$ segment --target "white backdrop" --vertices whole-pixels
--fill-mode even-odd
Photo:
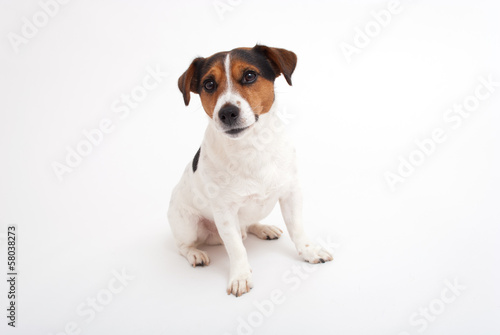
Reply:
[[[499,334],[499,253],[500,193],[499,111],[500,101],[500,8],[495,1],[258,1],[235,0],[199,1],[111,1],[2,0],[0,15],[0,159],[0,208],[1,278],[7,277],[7,227],[15,223],[18,229],[17,328],[7,326],[7,281],[0,280],[1,334],[400,334]],[[288,126],[296,141],[305,200],[305,219],[309,234],[334,252],[335,261],[311,267],[299,259],[287,234],[277,241],[261,241],[252,236],[245,241],[254,275],[254,290],[240,298],[225,295],[229,262],[223,247],[207,247],[212,265],[193,269],[176,251],[166,217],[171,190],[200,145],[207,119],[197,95],[186,109],[176,82],[193,58],[256,43],[289,49],[299,55],[292,88],[280,77],[276,81],[277,99],[290,116]],[[263,222],[285,227],[277,209]]]

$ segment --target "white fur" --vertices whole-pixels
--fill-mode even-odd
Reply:
[[[237,91],[233,90],[233,79],[231,78],[230,63],[230,53],[226,57],[224,64],[226,76],[226,80],[227,84],[226,89],[219,97],[215,106],[213,116],[215,121],[215,125],[218,130],[223,131],[227,129],[222,122],[219,117],[219,111],[224,105],[228,103],[240,107],[240,123],[239,127],[243,128],[251,126],[255,121],[255,114],[252,108],[246,100],[242,98],[240,94]],[[239,137],[238,135],[230,137],[236,138]]]
[[[221,131],[217,118],[211,119],[205,133],[198,164],[197,171],[193,173],[191,161],[187,166],[179,183],[173,191],[168,212],[169,222],[181,254],[185,256],[191,265],[208,265],[210,261],[206,253],[196,248],[202,244],[224,244],[230,258],[230,275],[227,292],[238,296],[249,291],[252,286],[251,271],[243,241],[249,231],[262,239],[277,238],[281,235],[281,230],[275,227],[262,225],[257,222],[265,218],[279,201],[287,228],[299,254],[307,261],[313,263],[331,260],[332,256],[322,248],[312,243],[305,233],[302,224],[302,202],[295,162],[295,150],[286,136],[282,122],[278,116],[275,103],[268,113],[261,115],[257,123],[254,114],[247,102],[234,92],[229,84],[227,90],[220,97],[215,110],[227,102],[240,102],[241,114],[251,121],[252,126],[235,139]],[[228,70],[230,61],[228,55],[225,66]],[[250,117],[244,113],[251,113]]]

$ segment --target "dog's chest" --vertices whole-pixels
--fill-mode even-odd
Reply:
[[[240,207],[239,213],[240,219],[246,221],[250,224],[261,220],[270,213],[281,196],[287,193],[294,178],[294,164],[291,164],[292,157],[283,157],[283,151],[280,155],[268,153],[252,161],[242,161],[238,169],[238,173],[233,176],[231,187],[229,187],[231,199],[236,202],[236,205]]]
[[[238,209],[241,221],[257,221],[262,219],[271,212],[279,198],[287,194],[296,180],[295,149],[284,133],[273,129],[267,124],[271,121],[262,118],[262,124],[252,129],[246,137],[238,142],[231,142],[220,137],[220,134],[209,127],[201,151],[200,172],[201,182],[200,187],[211,190],[211,202],[218,207],[230,206]]]
[[[234,199],[239,199],[238,203],[239,209],[239,217],[242,224],[251,224],[259,221],[266,217],[272,210],[280,198],[285,192],[288,187],[287,183],[281,178],[279,177],[274,179],[264,179],[266,178],[251,181],[247,180],[242,187],[235,190],[238,194]]]

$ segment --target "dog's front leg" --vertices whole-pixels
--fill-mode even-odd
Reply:
[[[251,278],[251,269],[248,260],[246,250],[243,244],[237,213],[235,210],[228,210],[228,208],[214,210],[214,220],[220,236],[223,242],[228,254],[230,262],[230,275],[227,290],[228,294],[233,294],[238,297],[245,293],[249,292],[253,285]]]
[[[302,219],[302,195],[299,187],[295,186],[291,192],[279,200],[282,213],[286,226],[291,238],[294,243],[299,254],[301,256],[308,262],[313,263],[322,263],[333,260],[333,256],[327,251],[320,246],[311,242],[304,230]]]

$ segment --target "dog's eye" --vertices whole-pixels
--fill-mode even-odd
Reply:
[[[257,78],[257,74],[253,71],[246,71],[243,76],[243,78],[242,82],[245,84],[253,83]]]
[[[214,80],[208,79],[209,80],[205,80],[203,84],[204,89],[208,92],[212,92],[215,88],[215,84]]]

